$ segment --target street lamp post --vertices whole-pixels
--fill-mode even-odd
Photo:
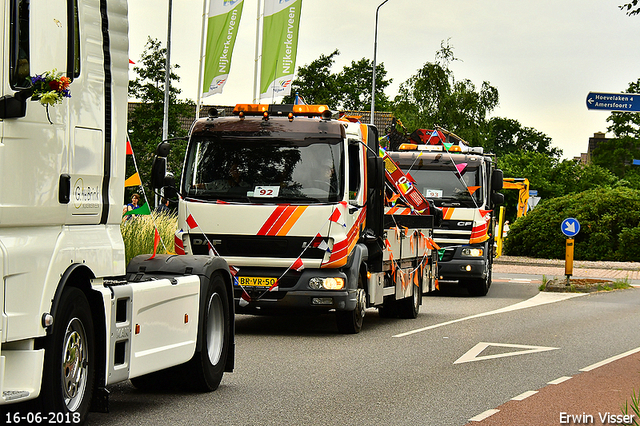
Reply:
[[[389,0],[385,0],[377,7],[376,12],[375,24],[374,39],[373,67],[372,78],[372,97],[371,101],[370,124],[373,125],[374,123],[375,99],[376,72],[376,63],[377,43],[377,39],[378,21],[379,9]]]

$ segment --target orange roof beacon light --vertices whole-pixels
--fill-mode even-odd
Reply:
[[[259,115],[266,116],[265,120],[274,115],[287,117],[302,116],[314,117],[319,116],[324,117],[332,115],[328,105],[304,105],[282,104],[237,104],[232,113],[239,116]]]

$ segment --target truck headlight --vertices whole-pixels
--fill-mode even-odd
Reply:
[[[309,280],[309,288],[316,290],[324,289],[331,290],[340,290],[344,288],[344,278],[332,278],[334,277],[326,278],[314,277]]]
[[[476,257],[482,257],[483,255],[483,249],[481,248],[463,248],[462,250],[462,254],[463,256]]]

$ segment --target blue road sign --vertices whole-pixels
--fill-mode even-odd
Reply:
[[[564,235],[571,238],[578,234],[580,230],[580,225],[577,219],[573,218],[568,218],[563,221],[561,225],[561,229]]]
[[[586,104],[588,109],[617,111],[626,112],[640,112],[640,94],[626,93],[606,93],[590,92],[587,97]]]
[[[640,159],[633,159],[632,164],[633,165],[640,165]]]

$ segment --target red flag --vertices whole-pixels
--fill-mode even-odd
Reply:
[[[153,255],[149,258],[146,260],[150,260],[154,258],[155,258],[157,251],[158,245],[160,240],[160,236],[157,228],[155,228],[154,239],[154,244]]]
[[[182,238],[177,235],[175,235],[174,240],[174,249],[177,255],[183,255],[185,254],[184,245]]]
[[[299,272],[304,269],[304,264],[301,258],[299,257],[298,257],[291,267],[291,269],[294,269]]]
[[[130,58],[129,60],[129,64],[135,64],[135,62],[133,62]]]
[[[127,140],[126,145],[126,155],[133,155],[133,153],[131,145],[129,140]]]
[[[339,224],[345,227],[346,227],[346,224],[342,224],[338,221],[340,220],[342,216],[340,211],[336,208],[333,212],[329,219],[331,221]]]
[[[186,220],[186,221],[188,225],[191,229],[198,227],[198,225],[197,223],[191,214],[189,214],[189,215]]]

